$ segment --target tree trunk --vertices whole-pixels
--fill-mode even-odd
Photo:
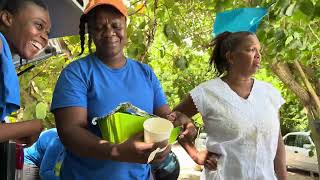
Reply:
[[[273,71],[279,78],[288,88],[288,89],[292,90],[294,94],[298,97],[304,106],[308,106],[310,102],[310,96],[306,90],[295,80],[293,75],[288,65],[289,64],[283,63],[278,62],[274,64],[272,64],[271,68]]]
[[[320,162],[319,164],[320,156],[320,136],[319,132],[320,124],[319,125],[320,120],[315,118],[315,116],[313,115],[311,110],[310,107],[305,109],[307,109],[307,111],[308,121],[311,132],[311,135],[315,144],[316,151],[315,155],[316,153],[318,164],[318,170],[320,173]]]
[[[298,69],[300,76],[304,83],[304,86],[300,85],[295,79],[287,63],[276,62],[278,63],[273,64],[271,68],[273,71],[279,78],[289,89],[293,91],[295,95],[299,98],[301,102],[307,110],[308,121],[311,132],[316,148],[317,155],[318,165],[318,169],[320,173],[320,120],[320,116],[319,97],[308,80],[309,79],[306,75],[298,62],[295,62],[295,68]],[[307,89],[303,88],[307,86]]]

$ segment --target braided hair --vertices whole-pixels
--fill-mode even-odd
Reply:
[[[214,65],[214,69],[215,73],[219,76],[223,75],[229,68],[229,64],[226,57],[227,52],[231,52],[235,50],[238,45],[242,42],[243,38],[249,35],[255,35],[254,33],[245,31],[237,32],[230,32],[226,31],[226,32],[220,34],[212,41],[211,46],[213,46],[213,50],[210,57],[209,61],[209,65],[212,66]]]
[[[80,17],[79,31],[80,39],[81,47],[81,51],[79,55],[83,54],[85,47],[84,48],[85,44],[85,38],[86,28],[87,20],[87,16],[88,15],[84,14]]]

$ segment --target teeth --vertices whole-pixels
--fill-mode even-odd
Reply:
[[[41,44],[35,41],[31,41],[32,45],[34,45],[37,49],[41,50],[43,48]]]

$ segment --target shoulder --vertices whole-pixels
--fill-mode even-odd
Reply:
[[[208,88],[212,89],[210,88],[215,88],[219,86],[221,86],[221,79],[219,78],[216,78],[203,82],[197,86],[195,87],[197,88],[201,88],[205,89]]]
[[[279,90],[278,90],[271,84],[267,82],[256,80],[255,79],[255,83],[257,83],[257,87],[259,88],[259,92],[261,92],[260,96],[266,97],[270,97],[269,98],[274,105],[278,108],[284,103],[285,103],[285,101],[282,96]]]
[[[146,71],[152,71],[152,68],[148,65],[146,64],[133,59],[128,58],[128,60],[127,58],[129,64],[132,66],[141,68]]]
[[[83,57],[75,60],[70,63],[67,67],[68,68],[76,68],[88,66],[92,63],[92,58],[94,58],[90,55]]]
[[[40,138],[39,136],[39,141],[45,145],[46,147],[50,142],[51,140],[57,137],[58,137],[58,135],[56,129],[57,128],[53,128],[48,130],[47,130],[41,133]]]
[[[258,87],[259,88],[261,89],[265,89],[267,93],[271,93],[269,92],[275,93],[279,93],[277,89],[270,83],[258,80],[255,79],[255,82]]]
[[[61,74],[74,74],[78,76],[88,75],[90,70],[94,68],[93,57],[90,55],[84,57],[73,61],[68,64],[63,70]]]
[[[143,74],[151,80],[152,80],[157,77],[156,76],[154,72],[150,66],[144,63],[142,63],[138,61],[132,59],[128,59],[128,62],[131,67],[133,70],[133,71],[137,72],[138,70],[138,72]]]

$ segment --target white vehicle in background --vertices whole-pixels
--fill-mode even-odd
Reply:
[[[287,166],[293,168],[308,171],[311,173],[319,173],[318,169],[318,165],[315,147],[313,140],[312,140],[310,135],[310,131],[308,132],[294,132],[286,134],[283,138],[285,146]]]

